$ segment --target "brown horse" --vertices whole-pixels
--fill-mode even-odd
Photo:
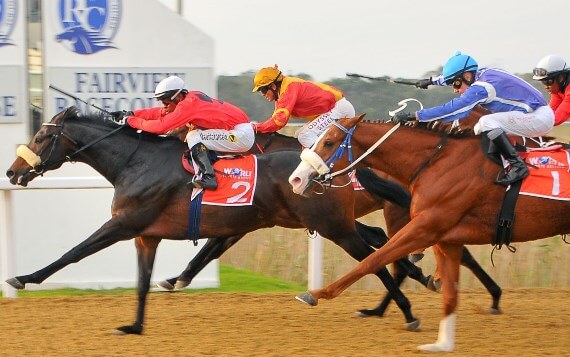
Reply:
[[[18,148],[19,156],[6,173],[12,183],[26,186],[31,180],[47,171],[56,169],[66,162],[73,161],[87,163],[113,184],[115,190],[112,206],[112,217],[89,237],[51,264],[31,274],[19,276],[6,280],[12,286],[21,290],[29,283],[39,284],[58,271],[120,241],[135,239],[139,269],[137,294],[138,304],[135,323],[117,328],[121,333],[142,334],[147,295],[157,247],[162,239],[188,240],[188,214],[191,189],[186,185],[189,176],[180,163],[185,144],[174,138],[164,138],[145,133],[138,133],[127,126],[123,126],[96,115],[82,115],[73,107],[56,115],[49,123],[45,123],[28,145]],[[257,157],[258,179],[252,205],[235,207],[204,205],[201,210],[200,237],[232,242],[257,229],[279,226],[290,228],[305,228],[316,231],[337,244],[359,262],[374,251],[371,245],[378,247],[387,240],[386,236],[377,236],[381,230],[375,229],[367,233],[368,229],[354,220],[354,190],[343,177],[338,182],[346,184],[344,188],[326,192],[315,200],[291,194],[287,178],[299,162],[298,151],[282,151]],[[420,321],[412,315],[410,304],[385,268],[376,273],[404,314],[408,329],[417,329]],[[407,271],[420,280],[425,279],[420,270],[408,261],[407,265],[415,271]]]
[[[326,161],[333,156],[346,136],[352,136],[350,143],[355,156],[361,160],[358,164],[383,170],[400,183],[408,186],[412,194],[411,221],[390,239],[388,243],[361,262],[349,273],[324,288],[298,296],[299,300],[314,306],[321,299],[333,299],[359,279],[416,250],[433,246],[441,276],[443,303],[443,318],[440,324],[438,339],[435,343],[419,346],[420,350],[435,351],[453,351],[455,343],[456,310],[458,298],[459,268],[461,253],[465,244],[492,244],[505,188],[493,183],[500,167],[486,158],[480,147],[480,137],[448,138],[445,142],[441,133],[387,123],[376,123],[360,122],[363,116],[341,120],[324,134],[312,150],[305,150],[302,155],[303,161],[288,179],[295,193],[304,194],[317,174],[326,175],[330,170]],[[525,195],[519,197],[515,212],[516,218],[511,242],[523,242],[570,233],[570,203],[566,201],[549,200]],[[336,163],[335,170],[347,163],[344,159]],[[364,153],[376,143],[376,149],[363,157]]]
[[[389,185],[389,182],[384,181],[379,185],[367,187],[367,182],[379,182],[377,174],[368,169],[357,169],[356,174],[361,183],[366,186],[366,190],[356,190],[354,194],[355,202],[355,217],[360,217],[373,211],[383,209],[388,235],[392,236],[410,221],[409,206],[411,198],[408,192],[398,185]],[[236,236],[231,239],[209,239],[180,275],[157,283],[161,287],[171,292],[188,286],[196,275],[213,260],[218,258],[244,236]],[[461,264],[471,270],[489,292],[492,298],[492,305],[488,312],[495,314],[501,313],[499,306],[502,290],[484,270],[465,247],[462,254]],[[256,141],[250,152],[260,154],[286,150],[301,150],[300,144],[296,138],[276,133],[268,134],[256,133]],[[411,272],[415,272],[416,280],[425,285],[426,279],[416,279],[420,274],[406,261],[402,261],[394,266],[394,279],[399,285]],[[359,309],[360,316],[383,316],[392,296],[388,294],[375,309]],[[361,231],[369,231],[370,227],[365,227],[357,222],[357,228],[361,236],[367,237],[366,233]],[[427,279],[427,287],[431,290],[437,290],[431,274]],[[179,138],[185,138],[185,131]]]

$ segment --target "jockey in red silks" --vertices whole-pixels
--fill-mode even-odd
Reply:
[[[246,113],[238,107],[231,104],[211,97],[199,91],[189,91],[182,79],[176,76],[171,76],[158,83],[153,97],[162,102],[163,106],[146,109],[136,110],[127,118],[126,123],[131,127],[155,134],[164,134],[171,130],[185,125],[197,128],[188,132],[186,139],[193,160],[198,166],[200,174],[195,175],[191,182],[195,187],[207,189],[217,189],[217,182],[207,149],[226,152],[246,152],[253,146],[255,139],[255,134],[251,123]]]
[[[268,120],[254,125],[256,132],[265,133],[276,132],[285,126],[291,116],[300,118],[310,121],[295,133],[299,141],[304,147],[311,147],[319,136],[323,132],[335,121],[342,118],[355,116],[355,109],[340,90],[332,86],[322,83],[307,81],[300,78],[284,76],[278,68],[274,66],[260,69],[254,77],[254,87],[252,92],[259,92],[269,101],[275,101],[275,109],[272,115]]]
[[[554,126],[559,125],[570,119],[570,86],[568,86],[570,79],[570,68],[562,57],[557,55],[548,55],[539,61],[533,71],[533,79],[538,80],[545,86],[545,89],[551,94],[549,105],[555,114],[555,121]]]

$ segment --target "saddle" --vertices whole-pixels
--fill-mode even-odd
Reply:
[[[512,235],[512,231],[515,218],[514,212],[517,200],[525,179],[512,184],[507,188],[500,212],[499,211],[496,233],[492,244],[500,251],[502,245],[506,245],[508,249],[514,252],[516,249],[510,246]],[[517,139],[514,144],[515,148],[521,155],[529,167],[537,168],[526,160],[526,154],[537,151],[548,152],[559,150],[561,149],[566,150],[570,150],[570,145],[552,141],[544,141],[544,138],[533,138],[520,142]],[[490,160],[503,168],[503,162],[501,156],[498,152],[489,138],[485,135],[482,135],[481,146],[483,151]],[[540,147],[539,143],[547,144]],[[524,145],[525,142],[532,145]]]

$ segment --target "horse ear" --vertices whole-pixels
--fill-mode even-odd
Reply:
[[[367,114],[365,113],[358,115],[358,119],[357,122],[361,121],[365,116]]]

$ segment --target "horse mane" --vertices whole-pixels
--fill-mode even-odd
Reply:
[[[451,123],[445,123],[438,121],[426,122],[412,121],[404,124],[404,126],[433,133],[440,135],[446,134],[450,137],[455,138],[460,138],[473,137],[477,136],[474,132],[472,127],[462,127],[461,125],[453,127]],[[360,122],[373,124],[382,123],[390,123],[390,120],[363,120]]]
[[[113,130],[122,126],[126,127],[121,132],[129,136],[136,138],[142,137],[140,138],[147,141],[157,141],[161,142],[170,141],[180,141],[178,138],[170,136],[161,136],[143,131],[139,133],[137,130],[125,124],[118,123],[112,119],[109,115],[103,112],[82,112],[76,107],[73,106],[66,109],[62,112],[56,115],[56,122],[67,120],[75,121],[84,123],[88,125],[91,124],[97,126],[103,126]]]

